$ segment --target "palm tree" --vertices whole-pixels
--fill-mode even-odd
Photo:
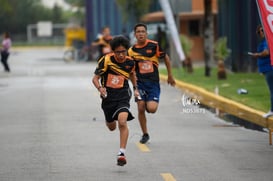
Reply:
[[[220,37],[215,43],[214,49],[215,51],[215,57],[217,60],[217,65],[218,69],[217,76],[219,80],[228,78],[227,77],[224,62],[229,55],[230,55],[230,51],[227,46],[227,37]]]
[[[181,34],[180,36],[180,40],[183,50],[185,54],[186,59],[182,62],[183,67],[185,68],[188,73],[192,73],[193,71],[192,63],[191,59],[190,54],[192,50],[193,45],[193,41],[185,35]]]

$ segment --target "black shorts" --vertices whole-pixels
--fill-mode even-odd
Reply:
[[[102,107],[105,117],[106,121],[108,122],[112,122],[118,120],[118,117],[119,113],[123,112],[127,112],[128,114],[127,121],[134,119],[134,117],[131,113],[129,109],[130,107],[130,103],[129,105],[130,98],[129,100],[125,99],[124,100],[112,101],[106,99],[104,100],[103,101],[101,107]]]

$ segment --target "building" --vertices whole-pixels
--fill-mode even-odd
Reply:
[[[192,52],[191,57],[193,61],[203,61],[204,57],[203,44],[204,44],[203,31],[204,7],[204,3],[200,3],[200,0],[169,0],[172,7],[174,14],[179,16],[179,27],[178,29],[180,33],[189,36],[193,40],[194,44]],[[125,25],[122,21],[122,16],[120,11],[115,1],[116,0],[86,0],[87,24],[87,34],[88,42],[94,40],[97,34],[100,33],[101,28],[106,25],[110,27],[113,34],[121,34],[124,27],[128,30],[128,33],[131,32],[136,21],[131,18]],[[161,10],[160,4],[157,0],[153,0],[150,8],[150,12],[142,17],[141,21],[149,24],[156,23],[165,22],[164,14]],[[217,0],[213,0],[213,13],[215,17],[215,29],[216,27],[216,19],[218,11]]]
[[[260,22],[256,4],[256,0],[212,0],[213,5],[215,41],[219,37],[226,36],[228,40],[228,46],[232,51],[230,56],[225,63],[227,68],[231,69],[233,71],[256,71],[256,61],[247,55],[246,52],[256,50],[257,40],[255,32],[256,27]],[[204,41],[203,34],[204,12],[204,0],[169,0],[175,15],[179,17],[177,23],[180,27],[178,29],[179,33],[187,35],[195,43],[191,54],[192,61],[204,61]],[[105,25],[110,26],[113,34],[121,34],[123,26],[127,28],[128,32],[130,32],[136,22],[131,18],[125,25],[122,21],[122,15],[115,1],[116,0],[86,0],[87,8],[87,21],[88,39],[89,41],[93,40],[100,31],[101,27]],[[148,23],[154,23],[165,22],[164,15],[159,4],[158,0],[153,0],[150,8],[150,12],[142,17],[142,21]]]
[[[193,48],[191,53],[191,57],[193,61],[204,61],[204,50],[203,52],[204,42],[203,33],[204,5],[203,1],[197,0],[170,0],[170,3],[178,22],[177,23],[179,27],[178,30],[180,34],[186,35],[194,42]],[[164,12],[160,11],[149,13],[142,17],[142,21],[148,23],[165,22]],[[217,0],[212,0],[213,4],[212,8],[214,16],[214,22],[215,32],[217,32],[217,17],[218,11]]]

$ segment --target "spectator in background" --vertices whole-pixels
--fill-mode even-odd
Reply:
[[[107,26],[106,26],[102,28],[101,35],[99,36],[98,37],[93,43],[92,41],[92,46],[96,46],[98,47],[99,55],[98,59],[104,55],[111,52],[110,41],[112,40],[111,31],[109,27]]]
[[[10,72],[10,70],[8,62],[8,58],[10,53],[9,51],[11,47],[12,43],[11,38],[10,40],[10,36],[8,32],[5,32],[3,36],[2,46],[1,51],[1,61],[4,67],[5,72]]]
[[[258,69],[260,73],[262,73],[265,77],[267,84],[269,88],[270,94],[271,107],[268,113],[264,114],[263,117],[266,118],[270,116],[273,116],[273,68],[271,64],[269,50],[267,42],[265,36],[263,28],[261,25],[258,25],[256,31],[257,36],[259,37],[260,41],[257,48],[257,52],[256,52],[251,55],[255,58],[257,58]]]

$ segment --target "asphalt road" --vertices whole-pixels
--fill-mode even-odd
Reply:
[[[123,167],[116,166],[116,157],[119,147],[119,131],[109,132],[105,126],[103,114],[100,108],[100,99],[97,91],[90,82],[95,66],[94,62],[83,63],[75,62],[67,64],[62,61],[63,48],[49,48],[45,49],[15,49],[10,57],[11,74],[0,72],[0,181],[123,181],[232,181],[273,181],[273,147],[268,144],[268,133],[250,130],[223,121],[210,112],[198,106],[198,100],[189,101],[184,93],[163,83],[159,109],[156,114],[148,115],[148,125],[150,130],[151,140],[146,146],[138,144],[141,134],[137,119],[129,122],[130,134],[126,153],[128,164]],[[132,101],[131,108],[133,113],[137,117],[136,104]]]

